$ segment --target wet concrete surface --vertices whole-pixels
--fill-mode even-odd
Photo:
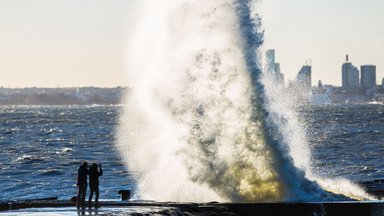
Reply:
[[[8,216],[19,215],[31,216],[40,215],[105,215],[116,216],[133,215],[137,216],[146,215],[175,215],[179,216],[204,215],[237,215],[274,216],[278,215],[291,216],[321,216],[319,215],[336,216],[363,216],[367,215],[378,216],[384,215],[384,201],[378,201],[356,202],[355,201],[339,202],[298,203],[280,202],[282,203],[198,203],[152,202],[137,202],[107,201],[101,202],[101,208],[96,209],[92,208],[77,209],[73,202],[56,200],[43,201],[39,200],[26,203],[14,203],[6,209],[6,204],[3,203],[1,215],[10,215]]]

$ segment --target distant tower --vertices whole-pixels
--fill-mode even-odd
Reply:
[[[348,63],[349,59],[348,55],[346,55],[346,62],[342,66],[342,88],[345,89],[351,90],[353,89],[357,89],[359,86],[359,71],[357,67],[353,66],[353,64],[349,62]]]
[[[267,73],[271,74],[275,74],[276,72],[276,68],[275,55],[275,51],[274,49],[270,49],[266,51],[266,64],[265,68]]]
[[[266,73],[271,75],[271,76],[274,80],[276,84],[283,85],[284,83],[284,75],[281,73],[280,64],[275,62],[275,51],[274,49],[270,49],[266,51],[265,56],[266,57],[265,62],[265,66],[264,68]]]
[[[275,75],[276,82],[280,85],[284,85],[284,75],[285,74],[281,73],[280,65],[281,64],[277,63],[275,65],[276,73],[276,77]]]
[[[322,89],[321,88],[323,87],[322,82],[321,80],[318,80],[318,88]]]
[[[374,65],[362,65],[360,69],[361,73],[361,87],[365,89],[375,89],[376,87],[376,66]]]
[[[381,86],[382,84],[382,89],[384,89],[384,78],[382,78],[382,83]]]
[[[310,61],[307,60],[304,65],[303,65],[295,78],[294,83],[295,88],[296,90],[296,94],[300,99],[301,100],[309,102],[311,93],[312,71],[312,66],[310,65]]]
[[[298,73],[296,77],[296,82],[303,88],[307,90],[310,90],[311,86],[311,82],[312,82],[311,78],[312,72],[312,67],[309,63],[308,60],[302,67]]]

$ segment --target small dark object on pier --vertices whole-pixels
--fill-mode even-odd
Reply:
[[[130,190],[120,190],[119,189],[118,194],[121,194],[121,198],[123,201],[131,199],[130,198]]]
[[[77,196],[72,196],[74,197],[71,197],[70,201],[76,203],[77,201]]]

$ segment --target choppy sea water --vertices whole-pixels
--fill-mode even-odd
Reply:
[[[117,191],[121,189],[127,189],[135,190],[134,174],[126,170],[114,144],[121,107],[117,106],[5,106],[0,108],[0,201],[11,200],[34,199],[56,196],[60,199],[68,199],[76,194],[76,174],[79,164],[84,160],[91,162],[99,162],[103,164],[104,174],[100,179],[100,199],[119,199]],[[311,148],[313,157],[312,161],[315,172],[322,176],[331,178],[342,177],[356,181],[363,181],[383,178],[384,170],[384,105],[329,105],[304,107],[299,110],[301,121],[306,125],[308,142]]]
[[[362,105],[337,105],[317,106],[307,107],[301,110],[301,118],[306,122],[307,128],[307,138],[311,146],[313,158],[312,161],[316,171],[319,175],[332,178],[339,177],[343,177],[355,181],[365,181],[377,179],[384,179],[384,105],[375,104]]]
[[[68,199],[76,194],[76,178],[78,166],[84,161],[103,163],[104,175],[100,178],[101,184],[100,193],[101,199],[118,199],[117,190],[128,188],[134,189],[134,183],[129,172],[124,167],[114,146],[118,117],[120,108],[115,106],[5,106],[0,108],[0,144],[1,148],[0,157],[0,200],[14,200],[43,198],[56,196],[60,199]]]

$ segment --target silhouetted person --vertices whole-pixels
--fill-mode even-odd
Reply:
[[[93,163],[89,171],[89,182],[90,190],[89,202],[88,204],[90,209],[92,205],[92,199],[94,192],[95,194],[95,206],[96,208],[100,206],[98,206],[99,192],[99,176],[102,176],[103,174],[103,173],[101,165],[100,163],[99,166],[95,163]]]
[[[79,166],[78,170],[77,181],[78,190],[77,199],[77,207],[85,207],[85,200],[87,185],[87,176],[89,173],[88,166],[87,162],[83,162],[83,164]]]

